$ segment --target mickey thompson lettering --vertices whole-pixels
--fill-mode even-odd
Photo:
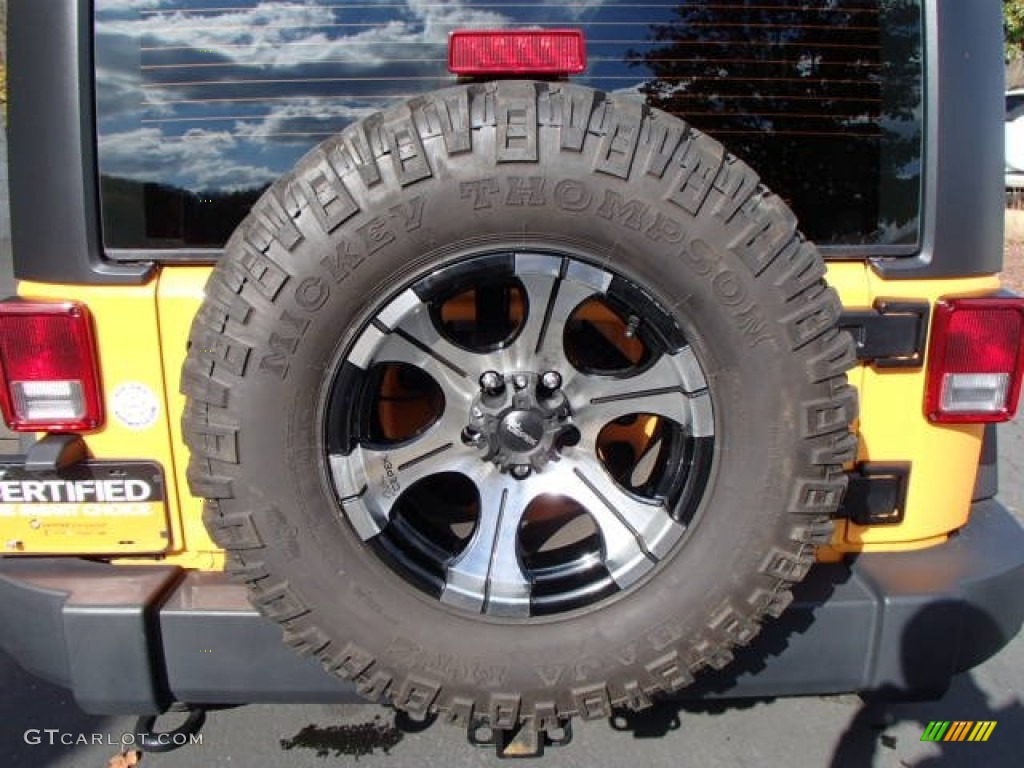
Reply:
[[[553,206],[565,212],[580,213],[591,210],[599,217],[618,222],[627,227],[641,232],[651,240],[682,244],[687,232],[682,224],[658,211],[650,211],[650,207],[641,201],[623,198],[618,192],[609,189],[595,191],[580,181],[572,179],[554,181],[543,177],[526,177],[510,176],[503,178],[485,178],[459,183],[460,198],[470,202],[474,210],[491,210],[496,204],[512,207],[534,207]]]
[[[651,241],[682,245],[684,257],[696,261],[703,259],[687,252],[695,245],[687,242],[687,230],[683,223],[639,200],[626,198],[611,188],[596,190],[576,179],[554,180],[539,176],[483,177],[458,183],[459,197],[475,210],[493,210],[503,207],[523,208],[551,206],[569,213],[587,212],[639,232]],[[335,249],[319,261],[327,274],[303,279],[294,286],[294,300],[303,311],[312,314],[328,303],[331,292],[330,281],[339,285],[370,256],[396,241],[403,231],[411,233],[420,228],[424,219],[425,199],[417,195],[404,204],[391,207],[386,215],[375,217],[357,229],[358,240],[341,239]],[[701,272],[701,276],[714,277],[715,292],[726,295],[724,300],[751,347],[771,339],[763,312],[746,296],[746,290],[733,282],[735,275],[723,266],[717,275]],[[288,376],[292,356],[309,326],[309,320],[285,309],[280,315],[280,324],[268,340],[269,352],[259,360],[259,370],[283,380]],[[260,249],[250,242],[244,266],[244,279],[259,284],[257,290],[273,299],[288,280],[286,273]]]
[[[522,207],[551,206],[570,213],[587,212],[641,233],[651,241],[683,245],[680,254],[699,276],[709,279],[716,297],[728,311],[750,347],[772,342],[772,334],[768,320],[738,275],[718,258],[708,244],[700,240],[689,241],[686,228],[681,222],[658,211],[640,200],[625,198],[612,189],[595,190],[575,179],[550,180],[541,176],[493,178],[461,182],[459,186],[460,197],[469,202],[474,210],[489,210],[499,206]]]

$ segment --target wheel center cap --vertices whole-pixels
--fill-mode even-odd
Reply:
[[[524,410],[514,410],[505,415],[499,426],[499,439],[503,447],[516,453],[529,453],[540,447],[545,431],[545,421],[540,415],[532,411]]]

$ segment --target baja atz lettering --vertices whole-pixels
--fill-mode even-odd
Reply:
[[[417,665],[426,672],[440,675],[450,679],[469,684],[492,689],[497,688],[502,685],[507,675],[508,667],[487,664],[474,660],[461,658],[440,653],[436,654],[429,654],[425,652],[419,658]]]
[[[383,496],[388,499],[395,498],[401,493],[401,485],[398,476],[398,471],[390,460],[388,456],[382,456],[382,461],[384,472],[384,476],[381,483]]]
[[[638,647],[635,642],[607,654],[597,657],[583,656],[576,660],[570,668],[565,665],[536,666],[534,670],[544,686],[552,689],[562,681],[570,677],[577,682],[584,682],[590,679],[597,671],[620,667],[626,668],[636,663],[638,656]]]

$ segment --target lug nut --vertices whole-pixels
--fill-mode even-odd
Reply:
[[[531,474],[531,467],[528,465],[513,465],[511,468],[511,472],[514,477],[518,479],[524,479]]]
[[[562,384],[562,378],[558,372],[554,371],[548,371],[541,376],[541,384],[544,389],[552,392],[560,388]]]
[[[482,433],[478,430],[470,426],[466,426],[461,433],[461,438],[464,444],[468,446],[478,446],[482,439]]]
[[[526,388],[529,382],[526,376],[522,374],[517,374],[514,378],[514,384],[516,388],[521,390]]]
[[[487,371],[481,375],[479,382],[481,389],[488,395],[496,395],[501,393],[504,389],[504,380],[502,376],[494,371]]]
[[[579,444],[581,437],[581,433],[577,427],[570,425],[563,429],[558,438],[558,443],[560,447],[573,447]]]

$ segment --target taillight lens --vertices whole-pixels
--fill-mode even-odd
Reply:
[[[580,30],[559,29],[555,30],[458,30],[450,33],[448,69],[455,74],[467,76],[526,75],[565,75],[583,72],[586,64],[584,35]]]
[[[94,429],[102,425],[103,417],[96,350],[90,313],[83,304],[72,302],[51,303],[12,301],[0,303],[0,404],[6,424],[15,431],[77,431]]]
[[[952,298],[939,301],[935,308],[931,335],[925,412],[932,421],[946,423],[980,423],[1009,421],[1016,413],[1024,367],[1024,298]]]

